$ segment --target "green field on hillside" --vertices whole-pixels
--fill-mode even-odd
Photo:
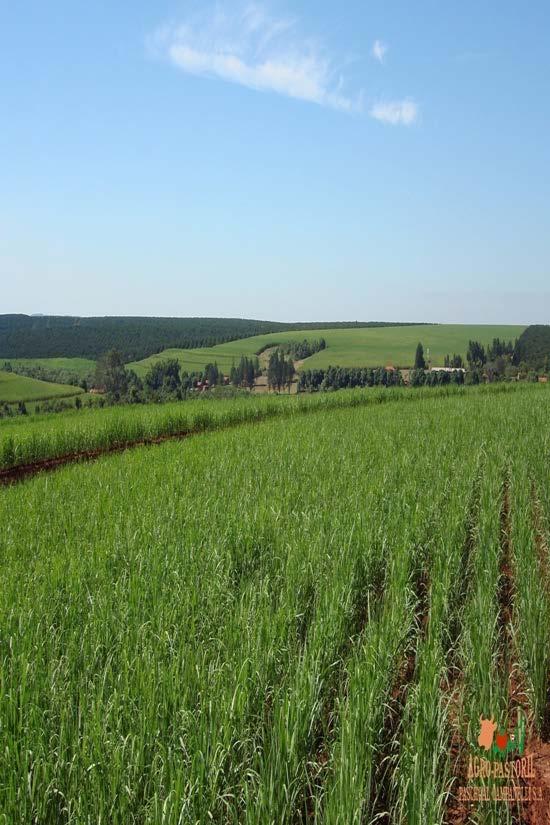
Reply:
[[[83,392],[80,388],[71,385],[57,384],[19,375],[12,372],[0,371],[0,403],[13,403],[21,401],[36,401],[74,396]]]
[[[75,376],[79,379],[86,378],[89,374],[93,374],[96,366],[96,362],[92,360],[81,358],[70,358],[61,357],[57,358],[24,358],[0,359],[0,368],[4,361],[8,361],[11,365],[14,371],[17,372],[19,367],[32,368],[38,368],[46,370],[65,371]]]
[[[253,354],[253,349],[258,349],[259,345],[248,346],[247,342],[258,340],[255,338],[251,338],[225,345],[221,345],[209,348],[201,348],[185,350],[181,349],[168,349],[141,361],[128,363],[127,367],[134,370],[142,379],[155,362],[171,358],[178,360],[182,370],[187,372],[202,371],[207,364],[216,362],[218,366],[224,373],[228,374],[233,363],[238,361],[243,354]],[[221,348],[226,346],[230,348],[229,352]]]
[[[178,442],[140,448],[0,489],[0,524],[4,524],[0,562],[0,809],[6,822],[193,825],[204,822],[244,825],[311,823],[334,825],[386,822],[422,825],[458,821],[452,812],[471,754],[486,756],[477,744],[480,716],[493,717],[501,730],[514,730],[518,705],[526,712],[528,749],[550,722],[547,694],[550,659],[550,574],[546,555],[550,513],[548,388],[542,384],[449,393],[397,391],[394,403],[336,408],[337,392],[324,409],[203,434]],[[516,804],[495,801],[484,808],[484,823],[535,822]],[[252,399],[251,410],[272,401]],[[297,408],[301,398],[280,400]],[[100,436],[103,417],[94,417]],[[511,700],[511,683],[520,687]]]
[[[313,355],[303,365],[309,368],[320,368],[332,365],[348,367],[359,366],[381,366],[392,365],[398,367],[413,366],[417,343],[422,341],[426,358],[428,348],[432,365],[443,366],[445,354],[461,354],[465,360],[469,340],[479,340],[485,347],[496,337],[514,341],[525,329],[520,326],[448,325],[439,326],[405,327],[393,331],[387,328],[368,330],[331,331],[324,336],[328,345],[326,349]],[[366,357],[366,363],[361,362]]]
[[[168,357],[177,359],[185,371],[202,370],[207,363],[216,361],[220,369],[228,373],[233,362],[237,362],[242,355],[251,356],[268,343],[278,344],[306,339],[313,340],[323,337],[328,345],[326,349],[313,355],[303,363],[303,368],[319,368],[331,366],[368,367],[392,365],[401,367],[412,366],[417,344],[421,340],[425,349],[429,348],[432,365],[442,365],[446,354],[458,353],[465,357],[469,339],[476,340],[487,346],[496,337],[515,340],[523,331],[524,326],[456,325],[417,326],[370,328],[342,330],[331,329],[261,335],[204,349],[181,350],[172,349],[128,365],[142,377],[151,364]]]

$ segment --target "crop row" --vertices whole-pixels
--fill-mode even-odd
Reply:
[[[248,398],[222,401],[198,400],[161,405],[139,405],[74,411],[54,416],[41,416],[22,422],[8,419],[0,424],[0,471],[61,457],[76,457],[88,453],[103,452],[131,445],[165,438],[176,437],[279,417],[290,417],[320,410],[340,409],[391,402],[416,401],[435,395],[439,397],[458,397],[468,392],[476,394],[494,393],[507,394],[519,390],[513,385],[496,385],[469,389],[450,387],[427,389],[379,389],[353,390],[295,397],[275,396],[252,396]],[[531,388],[531,392],[544,392],[546,388],[537,386]]]
[[[545,473],[550,439],[545,390],[527,388],[504,393],[425,394],[421,403],[374,404],[366,411],[363,394],[324,396],[320,411],[299,399],[311,416],[282,413],[295,399],[267,399],[286,419],[218,432],[204,438],[135,451],[0,490],[0,811],[6,823],[218,823],[432,823],[468,821],[469,812],[456,808],[453,796],[480,714],[504,717],[524,702],[540,735],[544,726],[548,680],[548,594],[540,584],[546,574],[550,492]],[[501,804],[486,808],[486,822],[507,822],[515,813]],[[221,416],[224,406],[192,407]]]

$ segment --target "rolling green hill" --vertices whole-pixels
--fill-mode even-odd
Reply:
[[[440,325],[436,326],[406,327],[392,330],[388,329],[337,331],[333,331],[325,336],[328,348],[311,356],[306,363],[309,368],[322,368],[334,365],[347,367],[360,366],[384,366],[390,364],[397,367],[408,367],[413,365],[416,347],[419,341],[423,343],[426,359],[428,348],[432,366],[443,366],[445,354],[460,354],[465,358],[469,340],[476,340],[486,346],[496,337],[512,341],[523,332],[524,326],[454,325]]]
[[[138,360],[171,347],[185,348],[206,347],[265,333],[298,329],[374,327],[385,326],[386,322],[287,323],[244,319],[218,318],[96,317],[0,315],[0,359],[25,358],[75,357],[96,359],[110,349],[117,349],[126,361]]]
[[[215,361],[224,372],[228,372],[233,362],[237,362],[242,355],[252,356],[268,344],[278,344],[306,339],[326,338],[327,347],[304,361],[304,368],[320,368],[331,366],[363,367],[391,365],[405,367],[413,364],[417,342],[422,341],[425,351],[429,348],[432,365],[442,365],[446,354],[458,353],[465,357],[469,339],[475,339],[487,346],[495,337],[515,340],[526,327],[502,325],[412,325],[411,326],[343,329],[321,329],[274,333],[256,336],[211,347],[188,350],[180,349],[169,349],[141,361],[129,364],[140,376],[144,375],[153,362],[175,357],[186,371],[201,370],[207,363]]]
[[[58,398],[70,397],[82,393],[81,389],[72,385],[57,384],[23,376],[10,372],[0,371],[0,403],[16,403],[20,401],[37,401]]]

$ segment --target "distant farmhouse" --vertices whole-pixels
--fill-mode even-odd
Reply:
[[[445,372],[452,373],[459,372],[464,373],[466,372],[465,368],[461,367],[450,367],[434,366],[430,368],[430,372]]]

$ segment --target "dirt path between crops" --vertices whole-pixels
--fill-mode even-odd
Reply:
[[[157,436],[124,443],[125,444],[90,450],[77,451],[59,456],[45,459],[0,470],[0,486],[15,483],[43,472],[49,472],[70,464],[96,460],[104,456],[125,451],[131,449],[144,446],[149,446],[173,440],[181,440],[200,433],[186,431],[181,433]]]
[[[534,756],[534,767],[535,777],[532,784],[542,790],[543,797],[541,801],[531,803],[528,807],[525,814],[525,825],[548,825],[550,821],[550,674],[549,672],[546,705],[541,730],[541,738],[533,739],[526,748],[526,754]],[[549,550],[543,512],[535,481],[532,479],[531,488],[532,516],[536,548],[542,585],[546,592],[550,594],[550,571]]]
[[[375,778],[371,802],[373,818],[382,825],[389,825],[391,821],[392,791],[392,776],[395,768],[397,752],[400,742],[400,731],[410,690],[418,676],[417,669],[417,657],[420,644],[426,637],[429,619],[430,581],[427,566],[421,566],[414,573],[413,579],[415,602],[415,617],[408,647],[404,655],[396,678],[391,688],[384,715],[384,725],[379,744],[380,752],[375,770]],[[425,560],[424,565],[429,563]]]
[[[303,822],[314,823],[318,814],[318,807],[327,777],[338,724],[339,705],[338,700],[341,695],[348,696],[346,665],[353,649],[359,646],[367,628],[370,612],[383,599],[384,591],[378,584],[385,579],[385,571],[366,570],[360,562],[354,570],[356,593],[345,637],[340,646],[335,661],[337,662],[332,673],[313,734],[312,755],[308,762],[307,769],[308,781],[303,796],[295,810],[294,822],[299,823]],[[370,601],[366,594],[372,591],[375,595]]]
[[[515,596],[516,596],[514,555],[512,542],[511,481],[508,469],[502,483],[500,512],[499,517],[499,539],[500,551],[498,593],[498,634],[496,654],[499,672],[502,679],[508,683],[508,707],[510,719],[518,708],[525,708],[528,704],[527,693],[524,675],[518,664],[520,660],[513,631]],[[475,821],[475,807],[469,803],[459,802],[454,795],[448,801],[446,821],[450,825],[461,825]],[[537,805],[542,803],[524,804],[519,816],[515,808],[510,810],[510,818],[513,825],[539,825],[543,822],[550,825],[550,820],[546,818],[540,819]],[[461,737],[451,740],[451,751],[456,772],[462,776],[466,775],[467,750]],[[542,786],[544,777],[547,772],[545,759],[542,755],[538,763],[537,778],[530,783],[520,779],[523,790],[527,790],[528,784]],[[532,739],[526,750],[526,755],[530,753],[539,754],[540,750]],[[478,511],[479,505],[472,506],[472,516]],[[471,539],[467,538],[467,552],[469,556],[472,548],[468,546]],[[457,712],[451,703],[451,719]]]
[[[533,523],[537,555],[540,575],[547,597],[550,597],[550,550],[547,537],[542,507],[535,482],[532,479],[531,494]],[[550,671],[547,677],[547,691],[545,707],[541,730],[541,735],[542,741],[546,743],[550,742]]]
[[[467,803],[457,799],[457,789],[467,774],[468,752],[461,727],[462,697],[464,690],[464,668],[461,660],[458,646],[462,630],[460,622],[461,608],[469,600],[474,579],[473,558],[478,548],[478,533],[477,528],[481,506],[482,467],[480,467],[472,485],[465,521],[465,533],[462,549],[460,570],[461,574],[452,598],[450,617],[450,628],[452,647],[448,657],[446,674],[441,683],[441,691],[448,699],[448,718],[452,728],[449,740],[452,782],[446,803],[444,821],[449,825],[462,825],[471,821],[471,810]]]
[[[502,506],[500,519],[501,533],[501,576],[499,592],[499,624],[501,649],[499,653],[501,666],[508,679],[509,689],[509,704],[510,718],[517,708],[525,708],[529,706],[528,693],[525,676],[519,664],[521,656],[517,648],[513,631],[515,602],[515,577],[514,554],[511,540],[512,530],[510,483],[510,476],[507,475],[504,482]],[[525,756],[533,755],[535,776],[527,780],[521,779],[520,784],[524,792],[534,793],[535,801],[524,802],[519,816],[512,814],[512,821],[527,825],[550,825],[550,744],[545,741],[543,722],[543,741],[533,734],[533,720],[528,718],[528,740],[525,751]],[[532,491],[532,514],[535,537],[539,558],[541,578],[542,582],[547,584],[547,572],[542,543],[544,535],[540,505],[533,486]],[[541,795],[540,801],[535,799],[537,794]]]

